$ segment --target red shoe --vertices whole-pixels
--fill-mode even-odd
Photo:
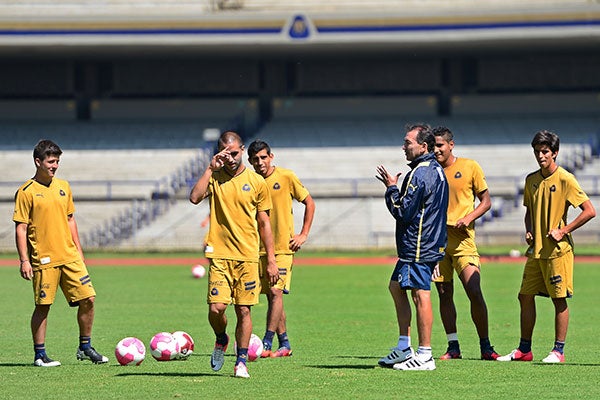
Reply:
[[[484,360],[488,360],[493,361],[497,360],[500,356],[497,352],[496,353],[492,347],[489,347],[491,348],[487,350],[482,352],[481,355],[481,359]]]
[[[438,359],[443,360],[458,359],[462,359],[462,356],[460,352],[452,349],[448,349],[446,353],[439,357],[441,358]]]
[[[284,357],[288,357],[292,355],[292,350],[285,347],[281,347],[276,351],[271,353],[270,357],[273,358]]]
[[[270,350],[272,349],[264,349],[262,353],[261,354],[261,358],[269,358],[274,353]]]
[[[531,361],[533,360],[533,356],[532,351],[530,351],[526,353],[521,352],[519,349],[514,349],[510,354],[503,356],[501,356],[496,359],[498,361]]]

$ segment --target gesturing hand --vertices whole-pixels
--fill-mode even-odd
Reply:
[[[374,176],[379,180],[387,187],[398,184],[397,183],[399,178],[402,173],[400,172],[395,175],[391,175],[386,169],[383,165],[379,165],[376,169],[379,175]]]

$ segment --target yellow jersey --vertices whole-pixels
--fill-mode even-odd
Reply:
[[[273,171],[265,180],[268,186],[271,198],[273,204],[273,208],[270,213],[270,220],[273,233],[275,254],[291,254],[295,253],[289,248],[289,243],[294,234],[293,200],[300,202],[304,201],[310,194],[293,171],[280,167],[276,167]],[[266,254],[263,244],[261,242],[261,254]]]
[[[449,187],[449,199],[447,215],[447,225],[454,226],[459,219],[474,211],[476,195],[488,189],[487,183],[482,169],[476,161],[469,159],[457,157],[453,164],[443,169],[447,178]],[[473,228],[473,225],[468,228]]]
[[[534,241],[527,251],[527,255],[532,258],[550,259],[558,257],[572,250],[573,241],[570,234],[564,236],[562,240],[557,243],[552,239],[547,237],[548,232],[552,229],[564,227],[567,223],[567,214],[569,205],[576,208],[589,199],[573,175],[559,166],[556,171],[545,179],[539,170],[528,175],[525,181],[523,204],[528,210],[530,214]]]
[[[64,180],[53,178],[50,185],[46,186],[37,182],[33,179],[29,180],[20,187],[15,194],[15,206],[13,216],[13,222],[27,224],[27,238],[30,261],[33,269],[43,269],[66,264],[81,259],[80,253],[75,245],[68,223],[68,215],[74,214],[75,208],[69,183]]]
[[[265,180],[258,174],[245,168],[243,172],[233,178],[222,169],[213,173],[209,181],[208,190],[210,197],[210,224],[205,251],[205,257],[210,258],[227,259],[239,261],[249,261],[258,262],[260,237],[258,231],[256,216],[258,211],[269,211],[272,207],[271,199]]]

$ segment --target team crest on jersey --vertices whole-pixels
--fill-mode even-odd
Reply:
[[[454,176],[455,179],[458,179],[462,177],[462,175],[460,171],[458,171]]]
[[[273,186],[274,191],[275,190],[279,190],[281,188],[280,184],[276,182]]]
[[[64,196],[67,194],[61,189],[59,192],[60,196]]]
[[[555,192],[556,190],[556,186],[554,185],[553,184],[550,188],[550,192]]]
[[[247,192],[250,191],[250,185],[248,184],[244,184],[242,188],[242,190]]]

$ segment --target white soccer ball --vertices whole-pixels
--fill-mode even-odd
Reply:
[[[192,274],[194,278],[202,278],[206,275],[206,271],[205,267],[199,264],[198,265],[194,265],[192,268]]]
[[[176,359],[177,356],[180,350],[178,341],[174,338],[172,334],[168,332],[160,332],[153,336],[150,343],[150,351],[152,355],[156,360],[161,361],[168,361]]]
[[[191,336],[187,333],[183,331],[176,331],[172,333],[172,334],[175,339],[179,345],[179,352],[176,359],[184,360],[188,358],[193,352],[194,348],[194,341]]]
[[[115,350],[115,356],[120,365],[126,366],[133,365],[140,365],[145,358],[146,349],[142,341],[137,338],[133,337],[126,337],[117,343]]]
[[[260,337],[253,333],[250,338],[248,349],[248,361],[254,361],[261,357],[264,350],[262,339]],[[237,342],[234,342],[234,352],[237,353]]]

